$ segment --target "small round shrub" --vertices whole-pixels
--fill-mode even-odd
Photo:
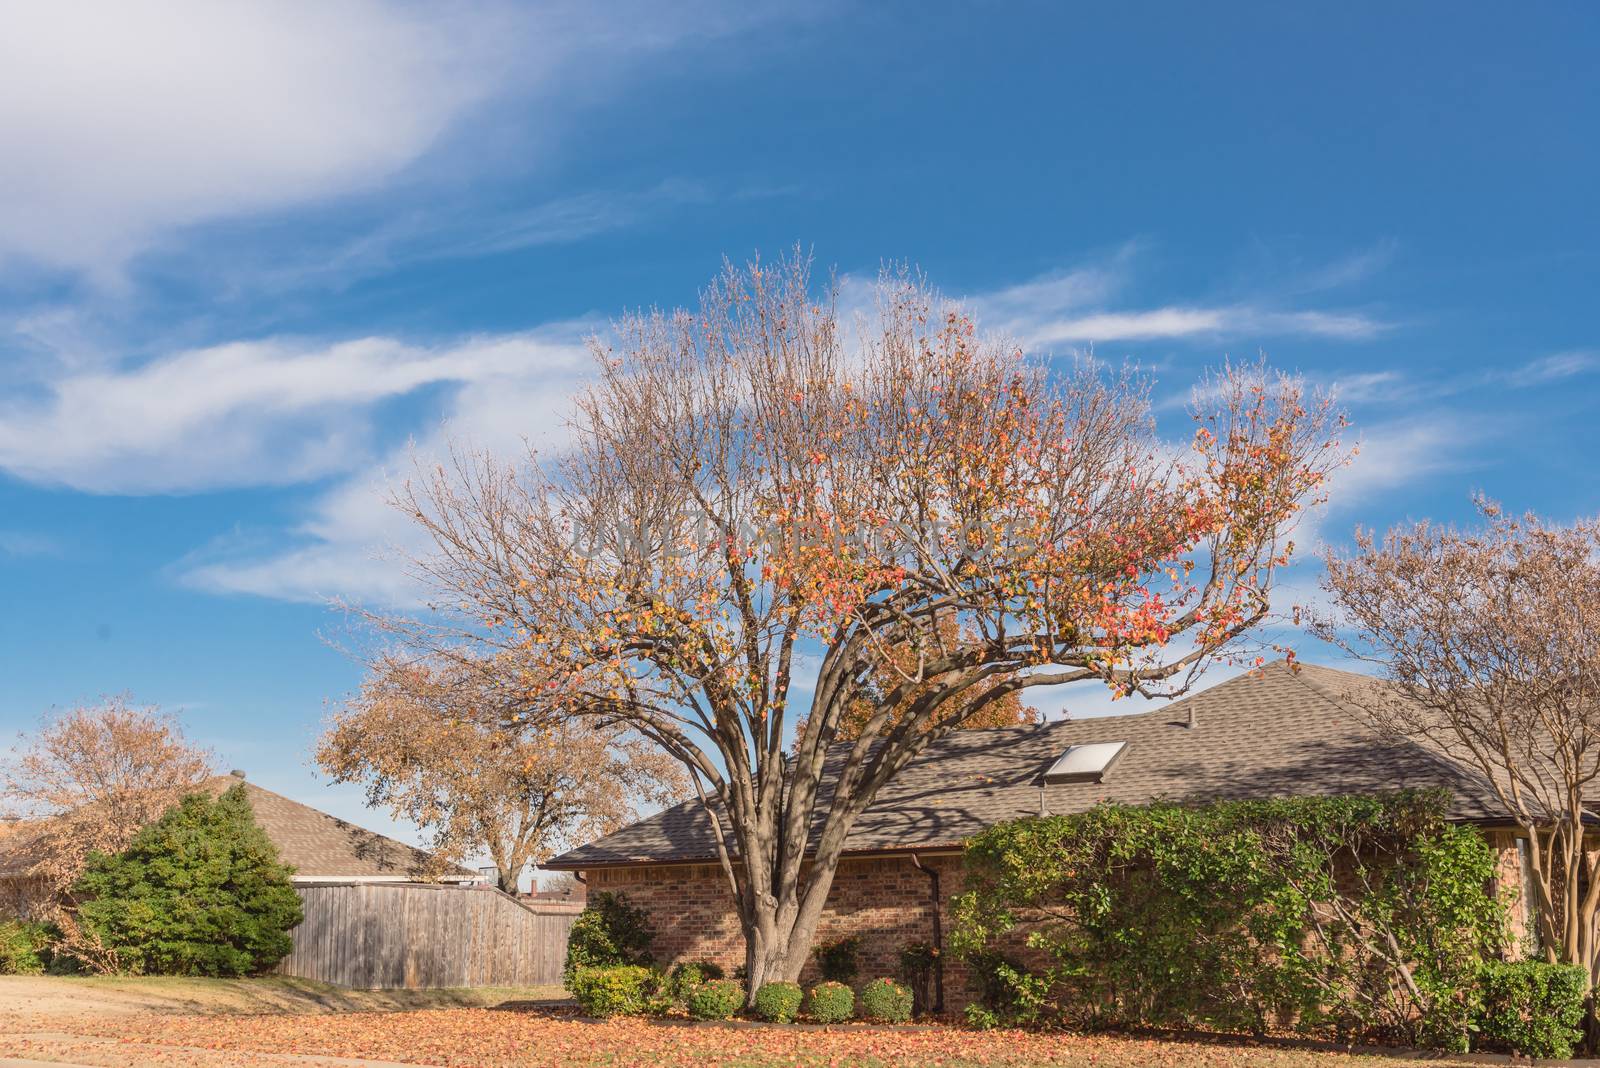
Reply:
[[[724,970],[714,962],[704,961],[683,961],[674,965],[670,971],[669,977],[672,993],[681,1000],[687,998],[692,989],[709,980],[721,979],[725,977]]]
[[[874,1022],[892,1023],[903,1023],[910,1019],[913,1005],[913,994],[908,988],[886,977],[873,980],[864,987],[860,999],[861,1016]]]
[[[647,967],[632,965],[616,965],[595,967],[578,967],[567,986],[585,1013],[596,1018],[641,1014],[647,1010],[650,997],[656,983],[656,976]]]
[[[685,1000],[688,1011],[694,1018],[702,1020],[718,1020],[730,1018],[744,1006],[745,993],[741,984],[734,980],[726,979],[710,979],[696,986],[688,994]]]
[[[799,1011],[802,1000],[802,989],[797,983],[782,981],[765,983],[757,991],[754,1001],[754,1012],[757,1017],[770,1022],[781,1023],[793,1022]]]
[[[813,987],[807,996],[805,1010],[807,1016],[819,1023],[836,1023],[850,1020],[854,1014],[855,998],[853,990],[841,982],[825,981]]]

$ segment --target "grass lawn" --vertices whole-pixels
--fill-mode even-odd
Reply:
[[[1270,1047],[1108,1037],[969,1031],[952,1028],[785,1028],[624,1020],[594,1022],[543,1001],[552,991],[353,992],[284,980],[224,981],[116,979],[18,980],[53,988],[49,1012],[26,1004],[9,979],[0,981],[0,1056],[111,1066],[154,1064],[215,1068],[249,1065],[350,1065],[325,1058],[359,1058],[368,1063],[484,1068],[583,1068],[630,1065],[823,1068],[908,1066],[1036,1068],[1163,1068],[1167,1066],[1240,1066],[1244,1068],[1364,1068],[1395,1064],[1391,1058]],[[172,1007],[202,1003],[211,1008],[174,1012]],[[80,996],[78,1008],[61,1010],[62,1000]]]

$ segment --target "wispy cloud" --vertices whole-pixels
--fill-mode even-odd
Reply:
[[[1543,385],[1591,372],[1600,366],[1600,358],[1594,352],[1586,350],[1575,350],[1552,354],[1532,359],[1520,367],[1503,373],[1503,380],[1509,384],[1524,386]]]
[[[355,469],[371,462],[381,404],[434,386],[512,396],[519,385],[554,381],[587,365],[580,338],[588,324],[557,324],[535,332],[466,339],[427,347],[380,336],[324,345],[286,339],[240,342],[179,353],[130,367],[70,373],[52,382],[42,395],[13,401],[0,411],[0,468],[29,481],[106,493],[186,492],[227,487],[297,483]]]
[[[966,299],[986,326],[1003,330],[1027,348],[1116,342],[1185,339],[1218,340],[1311,336],[1352,342],[1370,340],[1393,328],[1393,324],[1357,309],[1285,308],[1267,299],[1225,302],[1164,303],[1153,307],[1138,307],[1126,296],[1134,286],[1138,246],[1129,244],[1103,264],[1048,274],[1016,285],[972,295]]]
[[[58,540],[49,536],[29,531],[0,529],[0,555],[15,557],[35,557],[60,555],[62,548]]]

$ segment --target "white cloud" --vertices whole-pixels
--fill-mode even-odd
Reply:
[[[27,557],[59,555],[61,547],[57,540],[48,536],[28,531],[0,529],[0,556]]]
[[[429,348],[378,336],[321,347],[282,339],[228,344],[179,353],[134,367],[72,372],[51,383],[42,395],[15,399],[0,412],[0,468],[31,481],[109,493],[185,492],[225,487],[294,483],[352,470],[371,462],[380,404],[435,386],[464,387],[463,394],[488,393],[490,405],[516,395],[518,386],[574,373],[588,360],[579,341],[580,324],[566,324],[531,333],[469,339]]]
[[[182,0],[132,5],[109,2],[24,5],[8,8],[0,44],[0,172],[0,254],[53,266],[111,273],[163,232],[175,227],[370,188],[418,158],[462,111],[488,95],[509,70],[492,49],[491,10],[478,8],[469,19],[459,7],[401,7],[363,0],[331,4],[291,0],[275,4]]]
[[[1177,303],[1145,308],[1127,307],[1138,246],[1129,243],[1103,264],[1047,274],[1023,283],[970,296],[966,299],[985,327],[1002,331],[1027,348],[1144,340],[1249,338],[1253,337],[1312,336],[1351,341],[1367,340],[1389,329],[1391,325],[1361,312],[1318,309],[1281,309],[1262,299],[1229,303]]]
[[[1314,336],[1353,341],[1371,339],[1389,328],[1386,323],[1359,313],[1318,311],[1273,311],[1247,305],[1221,306],[1169,306],[1137,311],[1105,311],[1061,318],[1040,317],[1013,331],[1028,346],[1075,342],[1081,343],[1188,338]]]
[[[1567,351],[1533,359],[1521,367],[1502,376],[1504,380],[1515,385],[1542,385],[1590,372],[1600,365],[1600,358],[1590,351]]]
[[[134,257],[191,244],[197,227],[218,222],[252,222],[315,204],[346,209],[326,221],[328,231],[367,230],[380,217],[357,197],[428,174],[458,184],[536,166],[557,150],[582,109],[608,97],[644,69],[643,59],[695,47],[791,15],[773,5],[705,2],[665,6],[627,0],[602,7],[564,0],[527,5],[495,0],[424,4],[379,0],[277,0],[156,0],[139,4],[86,0],[74,3],[8,6],[0,37],[0,265],[87,272],[103,284],[119,284]],[[666,189],[627,197],[557,201],[516,224],[508,241],[536,243],[607,228]],[[411,196],[447,219],[452,211],[437,195]]]
[[[453,441],[504,457],[517,455],[526,445],[549,450],[565,441],[570,402],[589,366],[587,355],[574,346],[541,344],[518,336],[461,346],[468,351],[497,353],[493,357],[462,359],[459,369],[468,373],[444,406],[443,418],[413,442],[390,451],[381,461],[371,461],[318,497],[309,508],[308,517],[284,538],[240,534],[216,541],[179,562],[174,570],[185,584],[214,593],[255,595],[294,601],[324,602],[335,597],[391,606],[415,606],[422,593],[405,572],[402,557],[425,549],[419,528],[387,503],[392,490],[413,472],[413,464],[444,459]]]

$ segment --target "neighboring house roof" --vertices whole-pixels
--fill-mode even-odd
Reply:
[[[299,881],[315,879],[415,879],[431,876],[477,879],[477,873],[452,864],[440,865],[431,854],[263,788],[235,773],[212,777],[205,785],[207,792],[218,795],[230,787],[242,783],[257,820],[277,848],[282,861],[295,869],[294,878]]]
[[[281,860],[293,868],[295,881],[340,880],[408,881],[428,877],[475,879],[477,874],[455,865],[439,865],[431,854],[245,781],[241,772],[209,778],[200,789],[216,797],[232,786],[242,784],[257,820],[277,849]],[[42,857],[37,847],[44,821],[25,821],[0,836],[0,878],[25,877]]]
[[[847,836],[846,853],[949,849],[997,822],[1039,813],[1041,801],[1048,812],[1062,814],[1085,810],[1100,802],[1141,803],[1308,795],[1327,796],[1442,786],[1452,792],[1451,819],[1492,823],[1509,819],[1483,775],[1414,742],[1383,738],[1371,727],[1349,696],[1376,680],[1331,668],[1279,661],[1148,713],[1051,721],[1036,726],[959,730],[935,742],[884,787]],[[580,869],[647,863],[704,861],[716,858],[710,822],[698,799],[676,806],[545,863],[545,868]],[[1042,773],[1073,743],[1118,741],[1129,744],[1101,781],[1040,785]],[[1185,726],[1192,710],[1198,726]]]

